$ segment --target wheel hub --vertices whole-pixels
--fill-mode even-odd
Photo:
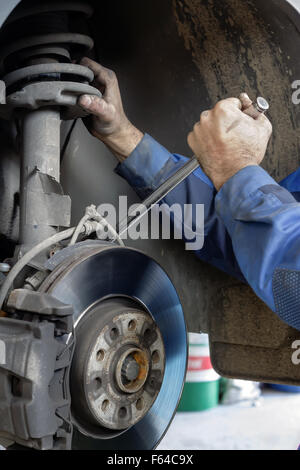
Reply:
[[[86,313],[77,326],[77,346],[72,368],[71,378],[72,388],[74,415],[86,429],[96,425],[114,431],[121,431],[138,423],[152,407],[160,390],[164,375],[165,361],[165,355],[163,341],[160,331],[151,316],[140,308],[139,304],[127,299],[109,299],[93,307],[90,311]],[[83,383],[82,392],[78,401],[78,383]],[[84,403],[84,412],[81,408]]]

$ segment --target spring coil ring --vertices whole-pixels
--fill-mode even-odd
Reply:
[[[31,83],[45,81],[74,81],[82,83],[89,83],[93,81],[94,75],[92,71],[86,67],[75,64],[50,63],[48,64],[40,64],[19,69],[3,77],[3,81],[5,82],[9,94]]]
[[[82,94],[88,93],[101,96],[100,92],[88,84],[94,80],[94,73],[88,68],[74,63],[89,52],[95,46],[92,38],[86,35],[68,31],[72,25],[72,14],[77,14],[75,23],[77,27],[79,14],[80,19],[91,16],[93,11],[87,2],[55,2],[32,6],[25,10],[24,8],[17,9],[7,23],[8,28],[14,27],[22,21],[22,30],[25,36],[7,43],[0,51],[0,73],[6,87],[6,107],[2,108],[2,117],[10,119],[15,109],[38,109],[44,106],[60,106],[62,119],[71,119],[83,116],[83,111],[77,104],[77,98]],[[28,30],[33,34],[26,36]]]
[[[91,37],[78,31],[81,27],[78,21],[91,16],[94,11],[88,2],[78,1],[67,1],[59,2],[55,1],[29,6],[20,5],[9,18],[5,25],[6,35],[6,39],[1,41],[3,45],[0,50],[0,73],[2,76],[14,71],[18,68],[22,68],[39,62],[42,63],[48,62],[71,63],[79,59],[94,47],[94,43]],[[71,22],[75,15],[76,20],[75,23]]]
[[[7,20],[6,25],[29,17],[47,13],[56,12],[63,12],[67,11],[71,13],[77,13],[85,15],[88,19],[93,13],[93,9],[87,2],[77,1],[68,1],[70,2],[62,1],[59,2],[55,1],[50,2],[43,2],[33,6],[24,8],[22,5],[15,10],[11,16]]]

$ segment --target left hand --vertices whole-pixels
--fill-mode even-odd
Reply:
[[[228,180],[242,169],[248,166],[260,165],[265,155],[270,137],[272,133],[272,125],[266,116],[261,113],[257,119],[253,119],[242,111],[252,103],[248,96],[244,94],[243,103],[240,99],[232,98],[220,101],[211,111],[206,111],[201,115],[200,122],[196,123],[193,130],[188,136],[188,143],[191,148],[198,159],[203,170],[212,181],[218,192]]]
[[[145,135],[130,122],[125,113],[117,77],[114,71],[108,69],[88,58],[83,58],[81,62],[82,65],[91,69],[94,73],[95,78],[93,85],[102,92],[102,98],[95,96],[84,95],[79,98],[78,103],[85,111],[92,117],[84,120],[91,134],[107,145],[115,154],[122,163],[134,150]]]

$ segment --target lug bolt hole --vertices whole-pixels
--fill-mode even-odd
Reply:
[[[144,402],[143,398],[140,398],[136,403],[136,407],[138,411],[142,411],[142,410],[144,407]]]
[[[148,343],[151,338],[152,333],[150,329],[146,329],[144,333],[144,338]]]
[[[105,412],[106,412],[109,406],[109,400],[104,400],[101,406],[102,411]]]
[[[119,332],[117,328],[113,328],[110,333],[110,336],[112,340],[116,340],[118,338],[119,334]]]
[[[105,354],[104,350],[99,350],[97,353],[96,358],[97,356],[97,361],[100,362],[102,362],[104,360]]]
[[[152,355],[152,362],[155,364],[159,363],[160,359],[160,355],[158,351],[154,351]]]
[[[128,329],[129,331],[133,331],[135,330],[137,325],[136,322],[137,321],[131,320],[128,325]]]
[[[124,419],[126,417],[127,413],[127,411],[125,407],[121,407],[123,408],[120,408],[119,413],[119,417],[120,419]]]
[[[96,388],[98,391],[102,386],[102,379],[99,377],[98,376],[95,380]]]

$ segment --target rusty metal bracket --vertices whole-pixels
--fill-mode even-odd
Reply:
[[[19,108],[22,109],[36,110],[43,107],[56,106],[62,107],[61,118],[64,120],[69,120],[86,116],[87,115],[81,107],[77,105],[78,97],[84,94],[96,95],[100,97],[102,96],[99,90],[89,85],[75,82],[40,82],[27,85],[21,90],[14,93],[7,97],[7,105],[4,107],[0,107],[0,117],[6,119],[10,119],[15,109]]]
[[[48,294],[32,291],[25,289],[17,289],[12,291],[7,302],[7,311],[10,312],[17,313],[15,312],[29,313],[40,316],[42,321],[43,317],[48,321],[55,324],[55,331],[57,335],[71,334],[73,326],[72,313],[73,315],[73,309],[71,305],[67,305]]]

